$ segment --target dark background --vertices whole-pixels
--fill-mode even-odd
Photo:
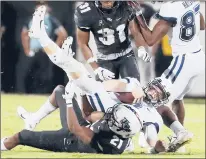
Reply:
[[[19,54],[23,52],[20,51],[22,46],[21,41],[21,37],[20,37],[22,26],[26,19],[33,14],[35,5],[35,1],[5,1],[1,2],[1,23],[7,28],[1,40],[1,90],[5,92],[15,92],[15,66],[17,63]],[[62,23],[66,30],[68,34],[75,38],[74,33],[73,15],[74,13],[74,2],[70,1],[69,2],[63,1],[54,1],[48,2],[48,3],[52,10],[52,14]],[[66,84],[67,80],[63,71],[56,66],[54,69],[54,77],[52,80],[53,85],[51,89],[52,89],[58,84]]]

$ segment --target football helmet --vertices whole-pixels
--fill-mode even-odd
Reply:
[[[119,7],[120,3],[119,1],[114,1],[114,3],[112,7],[111,8],[107,8],[103,7],[101,1],[95,1],[95,6],[100,9],[103,13],[108,13],[109,14],[115,12],[118,7]]]
[[[134,106],[127,104],[120,103],[122,104],[117,104],[113,107],[109,108],[105,114],[104,118],[106,121],[111,131],[123,138],[128,138],[132,137],[138,132],[142,129],[143,125],[143,121],[142,121],[138,111]]]
[[[166,85],[164,83],[161,78],[156,78],[154,79],[147,83],[147,84],[143,89],[146,96],[144,100],[146,103],[151,104],[155,107],[157,107],[165,104],[169,101],[168,97],[169,99],[170,94],[168,90],[166,89]]]

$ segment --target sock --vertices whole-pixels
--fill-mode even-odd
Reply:
[[[185,129],[179,121],[174,121],[170,126],[170,128],[175,134],[176,136],[180,131],[185,130]]]
[[[54,106],[50,103],[49,98],[40,108],[38,111],[33,114],[34,119],[38,122],[44,118],[52,112],[56,110],[58,108]]]
[[[3,138],[2,140],[1,138],[1,151],[4,151],[9,150],[5,147],[4,143],[4,140],[7,138]]]

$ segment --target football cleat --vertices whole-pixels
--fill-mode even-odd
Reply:
[[[17,108],[17,112],[20,118],[23,119],[24,123],[25,123],[25,127],[23,127],[27,130],[34,130],[36,126],[39,122],[35,120],[32,116],[32,113],[27,112],[22,106],[20,106]]]
[[[44,22],[44,18],[46,11],[46,6],[42,5],[43,6],[38,7],[35,11],[33,15],[32,24],[29,30],[29,37],[32,38],[38,38],[36,39],[40,38],[42,32],[40,31],[42,30],[46,32],[45,29]]]
[[[7,138],[5,137],[6,138],[2,138],[1,141],[1,151],[7,151],[9,150],[5,147],[4,142]]]
[[[193,138],[193,134],[192,133],[187,131],[186,129],[185,131],[183,131],[179,132],[176,138],[177,139],[173,139],[175,140],[171,142],[168,147],[167,152],[176,152],[179,148],[188,143],[191,142],[192,138]]]

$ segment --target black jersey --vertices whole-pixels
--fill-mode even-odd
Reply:
[[[75,12],[75,20],[77,27],[83,31],[90,31],[93,33],[97,47],[99,53],[102,54],[106,55],[116,53],[120,53],[124,51],[129,48],[131,43],[128,35],[128,26],[130,21],[134,19],[135,15],[131,9],[127,4],[126,2],[121,2],[118,8],[113,12],[109,14],[105,13],[102,12],[99,8],[95,6],[94,2],[86,2],[79,6],[78,6]]]
[[[105,154],[120,154],[124,152],[124,151],[130,143],[131,141],[131,139],[125,139],[118,136],[110,130],[105,120],[100,120],[92,124],[90,128],[95,134],[92,140],[91,145],[93,148],[97,150],[97,152]]]

